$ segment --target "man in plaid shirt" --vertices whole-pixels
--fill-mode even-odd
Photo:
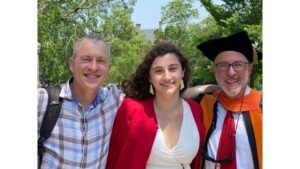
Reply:
[[[111,67],[109,47],[105,41],[96,35],[87,35],[79,40],[74,46],[74,52],[69,61],[70,66],[73,76],[65,84],[61,85],[62,89],[59,96],[63,98],[62,108],[57,122],[50,136],[44,143],[45,150],[41,166],[42,169],[49,168],[70,168],[103,169],[105,168],[111,132],[116,112],[123,100],[124,96],[123,92],[114,85],[102,86],[106,81]],[[38,88],[38,131],[39,129],[47,107],[48,95],[46,89]]]

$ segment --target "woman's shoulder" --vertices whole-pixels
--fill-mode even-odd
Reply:
[[[123,101],[123,104],[138,104],[140,101],[130,97],[125,97]]]
[[[123,101],[122,105],[121,106],[118,111],[118,114],[121,114],[122,118],[126,119],[129,121],[138,123],[139,122],[144,121],[147,119],[148,119],[154,115],[153,103],[153,99],[139,100],[134,99],[129,97],[126,97]]]
[[[141,105],[142,105],[150,101],[149,99],[144,100],[140,100],[130,97],[125,97],[123,101],[124,104]]]
[[[191,99],[184,98],[184,100],[188,103],[190,107],[195,108],[200,108],[200,104]]]
[[[125,97],[122,104],[122,107],[126,107],[126,109],[131,109],[129,110],[136,109],[144,109],[144,107],[149,105],[149,104],[153,103],[152,99],[139,100],[129,97]]]

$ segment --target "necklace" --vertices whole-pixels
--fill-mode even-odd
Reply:
[[[156,104],[154,104],[155,113],[158,121],[162,126],[172,125],[176,123],[179,116],[181,116],[183,112],[183,109],[181,100],[180,99],[180,103],[174,108],[170,110],[160,110]]]
[[[162,118],[166,120],[168,124],[171,124],[175,122],[176,120],[176,118],[180,112],[175,110],[175,111],[167,113],[165,112],[159,113]],[[169,114],[171,115],[166,115]]]

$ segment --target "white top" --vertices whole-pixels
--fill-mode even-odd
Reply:
[[[249,142],[243,115],[241,114],[239,118],[236,134],[235,139],[236,137],[236,155],[237,169],[254,169],[253,159],[252,157],[250,144]],[[215,159],[216,159],[218,144],[219,146],[219,141],[221,134],[223,123],[227,112],[226,111],[223,106],[219,103],[217,105],[217,121],[216,128],[212,133],[209,140],[208,145],[208,152],[209,156],[214,158]],[[215,163],[207,160],[205,162],[205,169],[215,169]],[[237,121],[238,119],[239,113],[233,113],[235,124],[236,125],[237,125]],[[249,94],[250,93],[250,89],[248,86],[246,89],[245,95]]]
[[[157,132],[147,164],[146,169],[190,169],[189,165],[197,154],[199,147],[200,140],[199,135],[198,129],[194,120],[193,115],[189,106],[187,102],[182,99],[183,107],[183,119],[179,137],[176,145],[170,150],[165,143],[164,137],[161,129],[159,128]]]

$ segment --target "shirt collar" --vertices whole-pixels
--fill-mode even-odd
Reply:
[[[62,85],[62,92],[60,93],[60,97],[64,98],[65,99],[74,101],[76,104],[80,104],[79,103],[77,99],[73,93],[70,86],[70,83],[72,83],[74,79],[74,77],[71,77],[66,83]],[[96,96],[91,105],[94,107],[95,107],[103,100],[101,96],[100,97],[101,93],[101,90],[99,90]]]

